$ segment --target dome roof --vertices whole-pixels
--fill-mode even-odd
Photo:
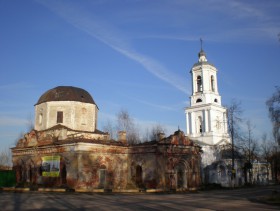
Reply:
[[[75,101],[93,104],[95,104],[95,103],[91,95],[85,90],[80,88],[69,86],[59,86],[45,92],[39,99],[36,105],[46,102],[57,101]]]
[[[205,56],[206,58],[206,54],[201,48],[201,50],[198,55],[199,59],[201,56]]]

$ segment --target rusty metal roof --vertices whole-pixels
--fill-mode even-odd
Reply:
[[[37,105],[45,102],[58,101],[75,101],[87,103],[94,104],[96,105],[91,95],[85,90],[80,88],[69,86],[59,86],[49,90],[43,94],[35,105]]]

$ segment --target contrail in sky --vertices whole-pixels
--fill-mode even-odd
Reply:
[[[42,4],[61,17],[66,21],[77,28],[89,34],[97,39],[101,41],[110,47],[128,58],[140,64],[148,71],[158,78],[168,83],[184,93],[189,94],[186,81],[182,79],[182,77],[176,75],[166,68],[159,62],[149,57],[139,53],[135,51],[127,40],[125,36],[121,34],[118,30],[114,28],[106,22],[99,20],[91,14],[72,5],[68,4],[51,3],[48,1],[37,1]]]

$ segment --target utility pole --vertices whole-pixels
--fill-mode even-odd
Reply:
[[[233,114],[231,114],[230,117],[231,125],[230,123],[231,127],[231,131],[229,132],[231,132],[232,148],[231,147],[232,155],[232,170],[231,179],[233,184],[234,184],[235,176],[235,170],[234,165],[235,167],[235,162],[234,147],[234,133],[233,118]]]
[[[251,163],[251,131],[250,124],[249,126],[249,166],[250,164],[249,168],[250,166],[249,171],[249,182],[251,185],[252,181],[251,168],[252,168]],[[247,123],[249,124],[251,123]]]

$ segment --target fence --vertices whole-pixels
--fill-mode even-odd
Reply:
[[[0,170],[0,187],[12,187],[16,185],[16,176],[15,171],[11,170]]]

